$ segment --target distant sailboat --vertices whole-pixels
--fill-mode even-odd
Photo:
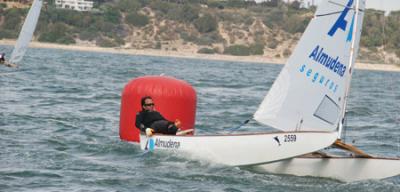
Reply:
[[[40,14],[43,1],[41,0],[34,0],[30,9],[27,15],[21,30],[19,34],[18,39],[12,53],[9,61],[5,63],[7,65],[11,67],[16,67],[17,65],[16,64],[20,62],[22,59],[24,55],[33,36]]]
[[[296,126],[297,130],[313,130],[317,127],[322,127],[326,130],[338,129],[339,139],[332,146],[351,152],[354,156],[337,156],[319,152],[282,161],[261,165],[257,168],[272,173],[305,176],[328,177],[348,182],[369,179],[379,179],[400,175],[400,159],[390,158],[375,158],[352,146],[341,142],[340,138],[343,127],[346,107],[355,60],[358,52],[365,6],[365,0],[327,0],[322,2],[294,52],[283,69],[260,108],[255,115],[255,119],[262,123],[276,126],[284,126],[286,131],[290,131]]]

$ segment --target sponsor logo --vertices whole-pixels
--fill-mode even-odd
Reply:
[[[306,77],[311,79],[312,84],[313,83],[316,83],[327,88],[335,94],[339,87],[339,85],[332,80],[323,75],[318,72],[313,71],[313,69],[308,67],[306,64],[305,64],[300,67],[299,72],[304,73],[305,73]]]
[[[319,45],[317,45],[311,52],[308,57],[315,62],[316,62],[337,75],[341,78],[345,75],[347,70],[347,66],[341,62],[340,56],[333,56],[330,54],[324,48]],[[314,83],[318,84],[327,88],[334,93],[339,89],[339,85],[335,77],[330,79],[321,71],[316,69],[312,65],[304,64],[299,67],[299,72],[304,73],[306,77],[310,79]],[[346,42],[351,42],[353,38],[353,33],[355,13],[352,18],[350,29],[348,29],[348,22],[345,18],[349,19],[348,16],[350,10],[351,10],[355,0],[348,0],[348,1],[344,9],[339,16],[339,17],[330,29],[328,35],[332,37],[340,30],[344,32],[348,31]]]
[[[155,139],[151,138],[149,140],[149,149],[150,151],[154,150],[154,144],[155,146],[154,141],[154,140]]]
[[[344,75],[347,69],[346,65],[342,64],[340,60],[339,56],[334,57],[324,51],[324,48],[317,45],[310,54],[309,58],[323,66],[327,69],[333,72],[342,78]],[[313,68],[308,66],[307,64],[302,64],[304,65],[300,66],[299,72],[304,73],[305,73],[306,77],[311,79],[312,84],[313,83],[317,83],[322,86],[326,87],[335,94],[339,87],[338,83],[331,79],[327,78],[324,74],[319,71],[314,70]]]
[[[278,136],[274,137],[274,139],[278,144],[278,146],[281,146],[281,144]]]
[[[178,141],[173,141],[172,139],[168,140],[163,140],[159,138],[157,138],[154,145],[155,146],[159,148],[163,148],[176,149],[180,148],[180,142]]]
[[[339,75],[341,78],[345,74],[346,68],[346,66],[339,61],[339,57],[337,56],[336,58],[329,55],[328,53],[324,52],[324,48],[323,48],[318,45],[317,45],[309,56],[310,59],[312,59],[317,62],[324,66],[328,69]]]
[[[337,20],[330,30],[329,29],[328,35],[332,37],[334,36],[338,29],[341,29],[342,31],[346,31],[347,26],[348,22],[349,21],[345,20],[346,17],[353,4],[354,0],[349,0],[345,8],[342,12]],[[346,41],[349,42],[352,40],[353,27],[354,23],[354,14],[353,17],[349,33]]]

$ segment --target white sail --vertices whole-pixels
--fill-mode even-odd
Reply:
[[[40,13],[42,5],[42,0],[34,0],[32,5],[27,15],[24,23],[21,30],[16,44],[12,53],[9,61],[12,63],[17,63],[21,61],[28,47],[28,45],[32,38],[34,31],[36,27],[37,23]]]
[[[355,60],[350,58],[352,44],[354,47],[354,53],[357,53],[361,30],[363,11],[365,7],[365,0],[359,0],[359,8],[357,20],[355,10],[356,4],[354,0],[326,0],[320,4],[314,17],[307,28],[294,51],[259,108],[254,115],[254,119],[263,124],[266,124],[278,129],[285,131],[332,131],[336,129],[341,118],[345,103],[345,97],[350,81],[351,74],[350,63]],[[355,34],[356,39],[353,39]]]

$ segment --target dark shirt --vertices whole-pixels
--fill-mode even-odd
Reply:
[[[159,112],[155,111],[140,111],[142,112],[138,112],[136,116],[136,124],[135,122],[136,127],[140,129],[143,132],[145,132],[145,129],[148,128],[152,128],[151,125],[155,122],[160,120],[169,121],[164,118]],[[169,122],[172,123],[174,122]]]

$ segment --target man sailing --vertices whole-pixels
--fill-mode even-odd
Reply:
[[[6,61],[5,58],[5,53],[1,53],[0,56],[0,64],[2,64],[8,67],[13,67],[14,68],[19,67],[17,65]]]

